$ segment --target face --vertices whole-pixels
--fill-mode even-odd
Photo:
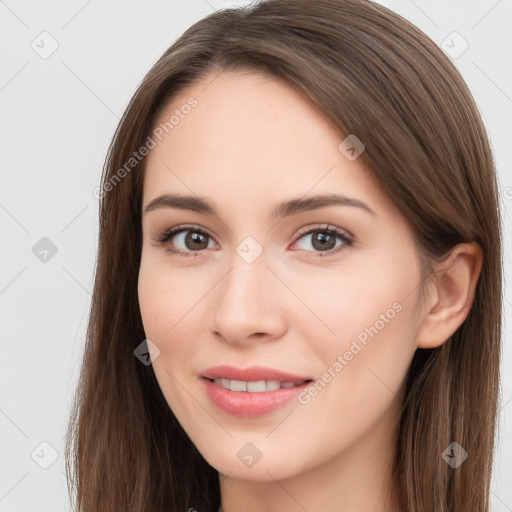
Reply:
[[[338,147],[348,137],[303,94],[280,80],[254,72],[223,72],[214,79],[213,75],[181,91],[163,111],[155,129],[154,145],[148,156],[144,180],[142,225],[143,245],[138,287],[141,314],[152,355],[155,375],[171,410],[207,462],[224,474],[253,481],[292,477],[364,449],[378,458],[395,431],[404,379],[416,346],[420,269],[411,228],[361,160]],[[319,195],[342,196],[337,202],[325,203],[311,201]],[[165,195],[191,196],[197,201],[171,199]],[[213,369],[224,364],[236,370]]]

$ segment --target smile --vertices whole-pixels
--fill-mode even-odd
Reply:
[[[201,380],[205,393],[214,405],[223,412],[242,418],[257,418],[271,413],[283,407],[291,401],[311,384],[310,380],[297,382],[268,380],[254,381],[246,381],[223,379],[210,379],[203,377]]]
[[[282,382],[275,380],[245,381],[217,378],[212,381],[217,385],[235,392],[247,392],[251,393],[260,392],[272,391],[284,388],[292,388],[304,384],[305,380],[297,382]]]

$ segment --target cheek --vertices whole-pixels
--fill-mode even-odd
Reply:
[[[153,264],[153,261],[143,259],[140,266],[138,285],[139,304],[145,335],[158,346],[160,353],[159,358],[155,367],[155,372],[162,366],[172,372],[185,370],[182,366],[183,362],[196,348],[200,341],[199,328],[205,323],[198,320],[205,302],[200,299],[206,293],[194,283],[194,276],[184,271],[170,271],[159,263]]]
[[[162,284],[158,277],[158,273],[148,265],[141,264],[138,282],[138,294],[140,311],[146,336],[150,339],[158,339],[165,331],[165,317],[164,312],[166,309],[166,304],[167,298],[163,292]]]
[[[184,285],[179,273],[169,271],[161,261],[153,256],[145,256],[143,251],[138,281],[138,293],[140,310],[146,334],[149,338],[162,339],[167,337],[171,334],[172,330],[184,313],[182,310],[187,302],[187,293],[191,288]]]
[[[152,360],[152,367],[159,385],[170,408],[175,414],[181,412],[180,416],[193,417],[198,415],[199,411],[192,409],[195,402],[189,400],[188,395],[184,395],[179,383],[184,381],[183,375],[184,367],[183,362],[189,359],[190,354],[195,350],[194,341],[198,336],[189,330],[191,325],[189,317],[194,310],[190,311],[195,294],[190,292],[191,286],[185,287],[182,278],[178,279],[179,275],[170,272],[157,263],[148,259],[143,259],[140,266],[138,285],[139,306],[145,334],[159,349],[158,358]]]
[[[361,272],[348,272],[344,275],[340,275],[329,285],[317,280],[315,286],[332,290],[328,300],[312,293],[308,298],[312,304],[322,305],[316,310],[332,332],[314,344],[313,360],[321,360],[323,364],[320,386],[332,382],[328,387],[340,393],[351,390],[345,397],[348,407],[361,408],[361,400],[374,402],[373,397],[383,398],[382,394],[398,393],[416,348],[415,341],[416,318],[415,307],[418,295],[419,270],[411,259],[408,268],[402,253],[402,268],[397,268],[395,257],[380,260],[380,266],[375,262],[360,267]],[[376,395],[376,390],[383,392]]]
[[[384,270],[376,271],[374,265],[368,265],[352,268],[346,271],[323,276],[319,274],[315,275],[315,279],[304,282],[301,292],[303,300],[323,323],[326,346],[334,346],[338,349],[350,346],[350,341],[356,338],[363,343],[369,339],[392,331],[404,321],[404,317],[410,317],[416,294],[410,293],[417,282],[413,275],[406,275],[402,272],[394,271],[388,267]],[[317,321],[317,326],[322,326]]]

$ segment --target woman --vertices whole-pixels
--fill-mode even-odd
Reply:
[[[485,130],[469,90],[449,59],[420,30],[380,5],[360,0],[267,0],[248,8],[219,11],[194,24],[167,50],[143,80],[123,116],[113,140],[102,179],[98,262],[84,361],[67,439],[68,474],[79,510],[167,511],[354,510],[437,512],[487,511],[496,415],[501,327],[501,231],[495,169]]]

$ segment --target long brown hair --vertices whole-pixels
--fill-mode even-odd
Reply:
[[[490,145],[479,113],[466,84],[452,63],[429,38],[405,19],[381,6],[365,0],[265,0],[248,7],[217,11],[194,24],[165,52],[143,80],[122,117],[110,147],[103,171],[97,265],[84,358],[66,441],[66,464],[69,488],[80,512],[217,510],[220,502],[219,473],[204,460],[169,409],[152,370],[134,357],[134,350],[145,338],[138,302],[137,283],[141,252],[141,208],[144,159],[133,161],[134,152],[145,145],[160,111],[178,91],[201,78],[229,69],[260,69],[301,88],[347,134],[354,134],[366,145],[361,157],[413,227],[426,284],[434,264],[459,242],[477,241],[483,251],[483,265],[470,314],[459,328],[440,348],[416,350],[407,378],[394,469],[402,509],[411,512],[488,512],[499,382],[502,300],[501,224],[496,174]],[[455,470],[440,455],[455,440],[470,456]]]

